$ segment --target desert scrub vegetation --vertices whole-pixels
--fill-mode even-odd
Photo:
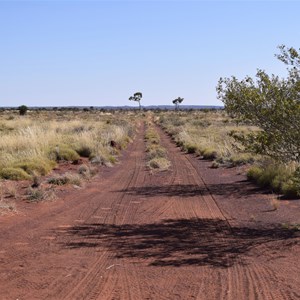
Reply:
[[[160,142],[160,138],[152,123],[149,123],[147,127],[148,127],[145,133],[146,147],[146,152],[147,166],[152,170],[156,170],[160,171],[167,170],[170,166],[171,164],[167,157],[167,153],[166,149],[161,146]]]
[[[180,148],[188,153],[195,153],[205,159],[215,160],[213,167],[217,167],[220,165],[235,166],[248,163],[253,161],[258,158],[251,153],[245,151],[244,147],[232,136],[237,133],[242,135],[246,132],[257,131],[256,127],[238,124],[235,120],[231,118],[222,110],[202,110],[200,111],[191,111],[169,112],[161,113],[157,121],[162,127],[172,138]]]
[[[20,116],[17,111],[0,111],[0,178],[16,180],[28,180],[32,178],[33,174],[44,175],[48,174],[56,165],[60,161],[65,161],[76,162],[82,157],[88,157],[92,163],[107,164],[112,164],[116,162],[116,157],[121,149],[125,148],[135,134],[136,115],[123,112],[118,112],[84,111],[77,110],[71,111],[32,111],[28,110],[25,116]]]
[[[48,188],[41,187],[35,188],[29,187],[27,191],[27,196],[26,198],[28,202],[37,202],[56,199],[56,195],[54,189],[51,187],[46,187]]]
[[[247,173],[248,179],[256,182],[259,186],[271,188],[275,192],[280,193],[284,195],[289,198],[293,198],[300,197],[300,165],[294,162],[286,163],[279,163],[271,159],[266,159],[261,162],[250,167]]]
[[[254,78],[247,76],[243,79],[239,79],[234,76],[219,79],[216,89],[218,94],[218,98],[224,103],[224,107],[227,113],[233,117],[253,126],[257,126],[260,129],[254,132],[250,132],[242,136],[237,135],[235,136],[243,145],[247,150],[272,158],[273,162],[260,166],[256,166],[249,170],[248,176],[263,186],[268,186],[288,196],[293,196],[295,193],[299,198],[300,194],[300,137],[299,133],[300,127],[300,107],[299,103],[300,89],[300,48],[288,47],[281,45],[277,48],[281,51],[275,56],[287,66],[287,76],[283,78],[274,74],[267,74],[264,70],[258,69]]]
[[[254,149],[249,149],[244,143],[244,139],[248,136],[254,136],[260,131],[259,127],[252,126],[240,119],[230,117],[225,111],[220,110],[216,111],[196,111],[164,112],[159,115],[157,121],[183,151],[190,153],[194,153],[204,158],[213,160],[211,167],[216,169],[220,166],[227,166],[232,167],[247,164],[252,164],[247,173],[248,179],[253,181],[262,187],[268,188],[274,192],[282,194],[288,197],[300,197],[300,166],[298,162],[294,161],[280,161],[265,154],[260,154]]]

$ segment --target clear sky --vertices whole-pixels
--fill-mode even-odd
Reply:
[[[179,96],[185,98],[183,104],[200,105],[222,105],[216,96],[215,87],[219,78],[235,75],[241,78],[248,74],[253,76],[259,67],[269,72],[285,76],[285,66],[274,57],[279,44],[300,48],[300,1],[173,1],[43,1],[0,1],[0,106],[18,106],[22,104],[30,106],[57,106],[84,105],[93,106],[116,105],[136,105],[127,99],[137,90],[143,93],[142,105],[172,104],[171,101]]]

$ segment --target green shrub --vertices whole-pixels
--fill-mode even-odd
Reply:
[[[9,168],[4,168],[1,170],[0,171],[0,178],[11,180],[30,180],[31,178],[31,176],[22,169],[20,168],[7,167]]]
[[[36,160],[25,161],[17,163],[13,166],[16,168],[20,168],[24,170],[27,173],[31,175],[34,173],[38,173],[40,175],[45,175],[49,173],[56,165],[57,164],[53,161],[52,161],[45,159],[34,159]]]
[[[292,197],[292,198],[296,197],[300,197],[300,167],[298,167],[295,171],[291,177],[287,182],[283,183],[282,188],[282,192],[288,197]]]
[[[61,160],[70,161],[78,161],[80,158],[79,154],[68,146],[66,145],[60,145],[50,150],[50,151],[49,155],[51,159],[53,159],[57,161]]]
[[[77,152],[72,149],[64,148],[60,150],[58,158],[60,160],[73,161],[75,161],[79,160],[80,157]]]
[[[282,192],[286,197],[291,198],[295,198],[300,196],[300,189],[295,184],[292,180],[288,180],[288,181],[283,183],[281,188]]]
[[[247,175],[248,179],[253,180],[261,186],[264,187],[268,187],[272,188],[276,192],[284,193],[283,194],[288,197],[295,197],[300,196],[300,170],[298,167],[294,172],[292,166],[272,162],[262,166],[252,166],[248,171]]]
[[[262,175],[263,171],[260,167],[256,166],[251,166],[247,173],[247,177],[250,181],[251,180],[257,181],[260,176]]]
[[[271,186],[272,182],[278,174],[278,168],[274,165],[267,165],[269,166],[265,167],[260,177],[258,178],[257,183],[262,187],[266,187]]]

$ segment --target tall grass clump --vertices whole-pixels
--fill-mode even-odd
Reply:
[[[271,189],[275,192],[280,193],[288,197],[300,197],[300,166],[295,163],[291,163],[285,164],[281,163],[271,160],[267,160],[259,165],[254,165],[250,167],[247,173],[248,179],[253,181],[257,183],[260,187],[266,187]]]
[[[149,125],[148,123],[148,128],[145,133],[146,147],[146,152],[147,166],[152,170],[156,170],[161,171],[166,170],[169,168],[171,164],[167,157],[167,152],[165,148],[161,146],[160,141],[160,137],[158,133],[153,126],[154,125],[150,123]]]
[[[193,153],[205,159],[218,161],[218,165],[222,165],[235,166],[255,161],[255,155],[245,152],[245,150],[239,142],[232,136],[232,132],[237,132],[241,134],[258,129],[244,125],[237,126],[235,121],[227,116],[225,112],[221,110],[212,111],[206,110],[208,111],[199,111],[165,112],[161,113],[158,122],[165,131],[170,135],[177,145],[184,151],[188,153]]]
[[[55,167],[58,162],[65,161],[75,162],[81,157],[95,158],[102,163],[116,161],[115,157],[119,152],[112,145],[118,144],[118,149],[123,149],[132,139],[135,132],[135,126],[136,122],[135,117],[124,113],[105,113],[98,111],[91,111],[87,112],[77,111],[29,111],[24,117],[14,113],[13,118],[8,118],[5,112],[0,112],[0,177],[8,179],[28,179],[35,172],[41,175],[46,175]]]

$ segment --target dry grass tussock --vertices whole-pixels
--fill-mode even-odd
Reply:
[[[197,111],[167,112],[161,113],[158,121],[163,128],[170,134],[179,147],[188,153],[195,153],[206,159],[211,159],[216,161],[213,167],[217,167],[221,164],[233,166],[239,165],[254,161],[256,157],[252,154],[246,152],[240,143],[239,143],[231,136],[233,132],[247,132],[257,130],[257,128],[249,126],[241,125],[238,126],[236,122],[227,116],[224,111],[219,110],[217,111]]]
[[[232,136],[246,134],[260,129],[254,127],[240,124],[235,120],[229,117],[225,112],[220,110],[220,111],[165,112],[161,113],[157,121],[179,146],[185,151],[189,153],[195,153],[204,158],[213,160],[212,164],[212,168],[217,168],[222,165],[233,167],[244,164],[253,164],[249,169],[247,175],[249,179],[254,181],[262,187],[268,188],[275,193],[279,193],[291,198],[300,197],[300,168],[299,164],[293,162],[287,163],[283,163],[245,151],[245,148]],[[277,207],[277,202],[273,201],[272,206]]]
[[[146,151],[147,165],[150,169],[151,170],[162,171],[167,170],[171,166],[171,162],[169,161],[167,157],[167,153],[166,149],[161,146],[160,142],[160,138],[152,123],[151,122],[145,125],[148,127],[145,134],[146,146]]]
[[[56,112],[52,111],[34,111],[30,112],[25,116],[18,116],[16,113],[3,111],[0,114],[0,177],[8,179],[13,179],[18,180],[23,179],[27,180],[31,178],[34,172],[40,175],[44,175],[50,172],[59,160],[76,161],[82,156],[87,157],[94,161],[102,164],[115,162],[114,156],[119,152],[111,145],[111,141],[118,145],[118,149],[122,149],[129,143],[135,132],[135,116],[124,113],[104,114],[98,111],[89,112],[75,111]]]

